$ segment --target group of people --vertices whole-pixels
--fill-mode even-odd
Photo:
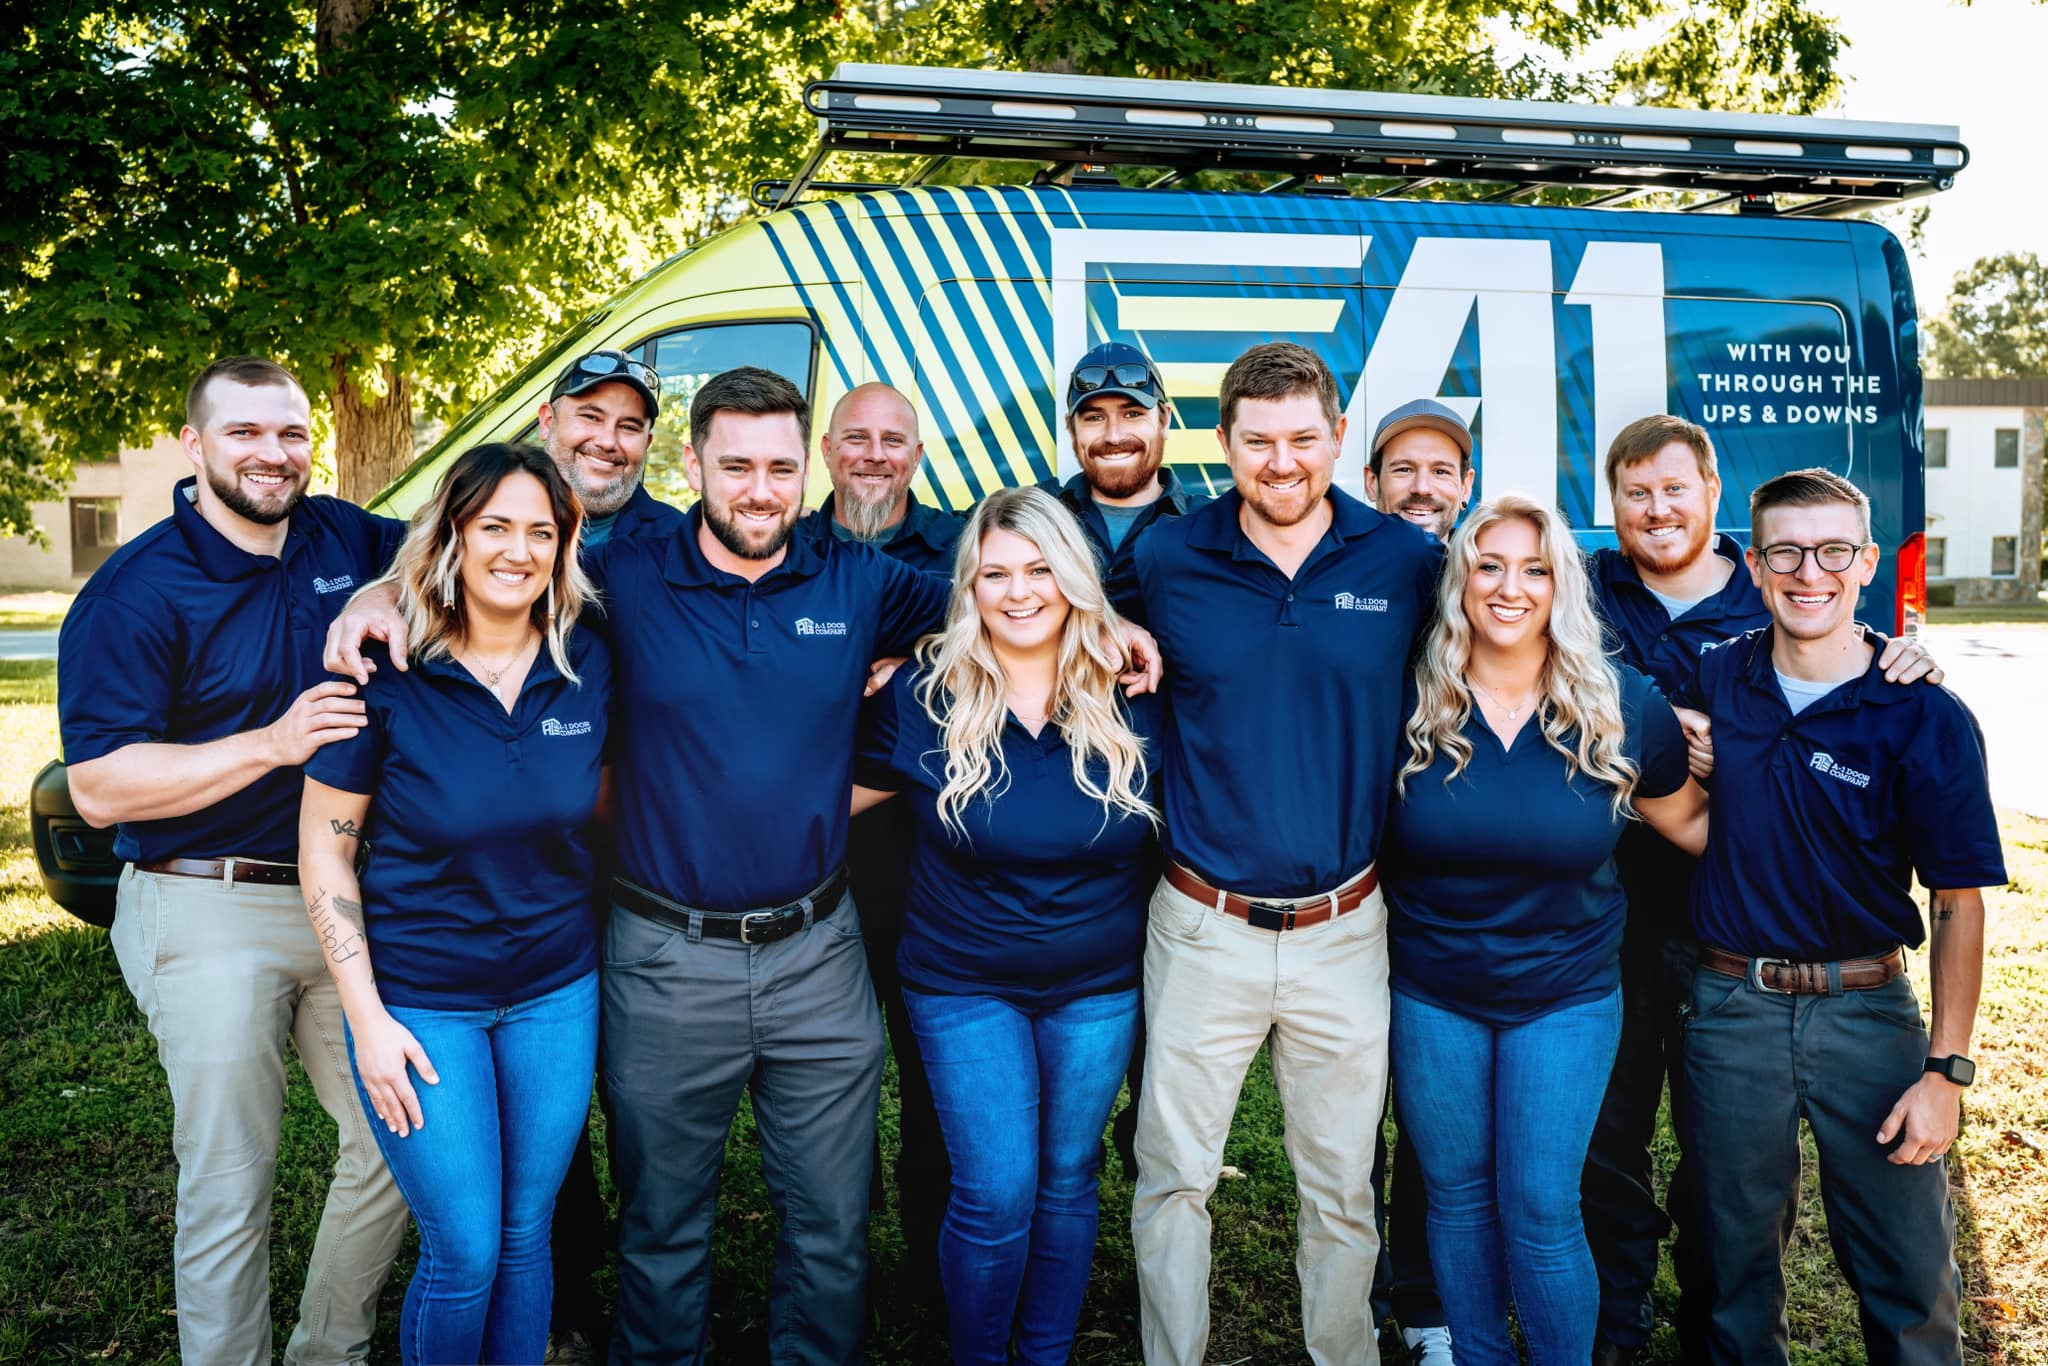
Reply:
[[[690,400],[686,514],[640,487],[662,387],[645,363],[611,350],[572,361],[537,414],[540,446],[484,445],[459,455],[408,526],[308,494],[309,404],[287,371],[247,356],[215,363],[193,382],[182,439],[195,465],[166,520],[116,552],[65,622],[59,709],[80,814],[120,829],[116,955],[157,1040],[176,1111],[178,1329],[188,1362],[268,1361],[267,1225],[289,1034],[341,1133],[289,1361],[360,1362],[409,1213],[421,1243],[400,1326],[405,1361],[528,1363],[601,1338],[590,1277],[609,1249],[586,1133],[595,1075],[620,1203],[612,1363],[703,1360],[719,1170],[741,1095],[750,1099],[778,1230],[767,1298],[772,1359],[827,1364],[861,1359],[884,1052],[898,1062],[905,1276],[940,1288],[955,1361],[1059,1363],[1070,1355],[1095,1248],[1106,1127],[1131,1170],[1142,1354],[1150,1366],[1200,1366],[1209,1343],[1210,1201],[1247,1067],[1269,1048],[1296,1182],[1303,1335],[1316,1363],[1371,1363],[1389,1317],[1427,1366],[1515,1361],[1510,1311],[1534,1363],[1627,1362],[1647,1342],[1658,1239],[1677,1220],[1685,1354],[1716,1363],[1786,1360],[1783,1253],[1805,1119],[1818,1142],[1831,1236],[1877,1359],[1959,1362],[1958,1280],[1944,1157],[1956,1133],[1981,963],[1982,887],[2005,882],[1977,728],[1919,648],[1860,628],[1855,604],[1878,564],[1863,493],[1825,470],[1794,471],[1753,489],[1749,549],[1713,531],[1722,488],[1707,434],[1671,415],[1632,423],[1606,453],[1619,547],[1585,554],[1547,502],[1509,494],[1472,507],[1471,432],[1437,399],[1397,407],[1373,433],[1363,502],[1333,485],[1346,419],[1328,367],[1292,343],[1255,345],[1223,377],[1218,431],[1233,486],[1205,499],[1162,462],[1173,406],[1147,356],[1111,342],[1067,376],[1064,419],[1080,471],[948,514],[910,493],[923,451],[910,401],[880,383],[844,395],[819,440],[833,495],[806,514],[810,409],[787,379],[743,366],[706,381]],[[1660,1210],[1648,1152],[1667,1072],[1683,1159]],[[1903,951],[1930,940],[1934,1002],[1924,1026]]]

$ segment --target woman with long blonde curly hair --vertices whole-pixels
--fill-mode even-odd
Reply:
[[[916,835],[898,966],[952,1168],[952,1189],[938,1248],[956,1362],[1004,1362],[1055,1363],[1068,1360],[1096,1242],[1101,1135],[1134,1047],[1146,901],[1154,877],[1156,698],[1125,698],[1116,687],[1126,659],[1091,549],[1074,517],[1046,492],[1028,488],[997,491],[979,505],[961,536],[947,621],[869,704],[862,727],[854,805],[857,812],[899,790],[913,803]]]
[[[1627,822],[1637,816],[1694,853],[1705,843],[1705,795],[1688,776],[1685,739],[1673,710],[1647,677],[1608,658],[1580,554],[1562,517],[1541,503],[1512,494],[1480,505],[1451,537],[1434,621],[1422,638],[1382,864],[1388,901],[1392,986],[1391,1062],[1401,1126],[1416,1144],[1428,1197],[1430,1254],[1460,1363],[1509,1366],[1517,1359],[1506,1328],[1511,1295],[1532,1363],[1585,1363],[1592,1355],[1600,1292],[1579,1212],[1579,1178],[1620,1033],[1619,953],[1625,913],[1612,853]]]

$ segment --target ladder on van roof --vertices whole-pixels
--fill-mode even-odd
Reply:
[[[1955,127],[1754,114],[848,63],[805,89],[805,105],[819,118],[820,141],[791,179],[756,183],[753,198],[764,207],[787,207],[808,192],[861,192],[917,186],[955,158],[1038,162],[1040,183],[1120,165],[1159,168],[1161,186],[1205,170],[1279,174],[1267,192],[1307,189],[1350,193],[1352,178],[1392,179],[1378,197],[1404,197],[1446,180],[1500,184],[1489,202],[1516,202],[1550,186],[1599,189],[1578,207],[1615,207],[1654,191],[1706,191],[1683,209],[1693,212],[1722,208],[1813,218],[1839,217],[1949,188],[1969,157]],[[820,181],[817,175],[834,152],[915,155],[919,163],[896,183]]]

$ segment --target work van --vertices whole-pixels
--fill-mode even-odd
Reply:
[[[1634,418],[1667,410],[1697,420],[1714,436],[1723,484],[1718,524],[1742,538],[1750,489],[1785,469],[1820,464],[1867,490],[1883,560],[1858,609],[1864,620],[1898,632],[1918,624],[1924,511],[1916,309],[1904,250],[1884,227],[1847,216],[1946,187],[1968,158],[1953,128],[1765,116],[848,65],[806,94],[821,126],[817,151],[790,179],[754,187],[766,213],[660,265],[551,346],[373,500],[374,509],[407,516],[462,449],[528,435],[552,377],[574,354],[604,346],[633,352],[660,372],[663,401],[646,480],[657,496],[687,504],[681,454],[690,397],[713,374],[741,363],[769,367],[795,382],[821,417],[851,386],[879,379],[916,403],[928,452],[914,491],[931,505],[964,509],[989,490],[1073,471],[1058,398],[1073,361],[1099,341],[1128,340],[1155,358],[1175,406],[1167,457],[1186,484],[1216,492],[1230,483],[1214,433],[1221,374],[1249,344],[1283,338],[1319,351],[1338,377],[1349,421],[1338,480],[1360,492],[1367,434],[1383,413],[1419,396],[1439,396],[1471,421],[1480,495],[1526,491],[1561,508],[1589,546],[1612,543],[1613,507],[1599,467],[1610,437]],[[822,180],[833,156],[911,166],[898,182]],[[43,862],[54,895],[83,894]],[[812,499],[829,487],[814,461]]]

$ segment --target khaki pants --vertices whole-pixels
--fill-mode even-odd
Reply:
[[[366,1359],[380,1292],[403,1237],[409,1213],[381,1158],[358,1098],[345,1043],[343,1011],[296,887],[237,885],[137,871],[131,864],[121,875],[112,940],[123,974],[155,1037],[174,1105],[173,1149],[178,1161],[175,1268],[181,1354],[186,1364],[245,1366],[272,1361],[269,1274],[270,1211],[286,1084],[284,1038],[290,1033],[320,1101],[339,1127],[339,1158],[315,1239],[299,1316],[285,1355],[296,1366],[332,1366]]]
[[[1151,1366],[1202,1366],[1208,1342],[1211,1219],[1206,1205],[1218,1182],[1225,1142],[1249,1063],[1268,1038],[1299,1200],[1297,1268],[1302,1287],[1305,1346],[1317,1366],[1369,1366],[1379,1360],[1369,1298],[1378,1250],[1372,1170],[1374,1141],[1386,1095],[1389,996],[1385,906],[1378,891],[1349,913],[1308,929],[1276,932],[1255,928],[1188,896],[1161,880],[1152,898],[1143,976],[1147,1045],[1136,1141],[1139,1170],[1133,1212],[1144,1360]]]

